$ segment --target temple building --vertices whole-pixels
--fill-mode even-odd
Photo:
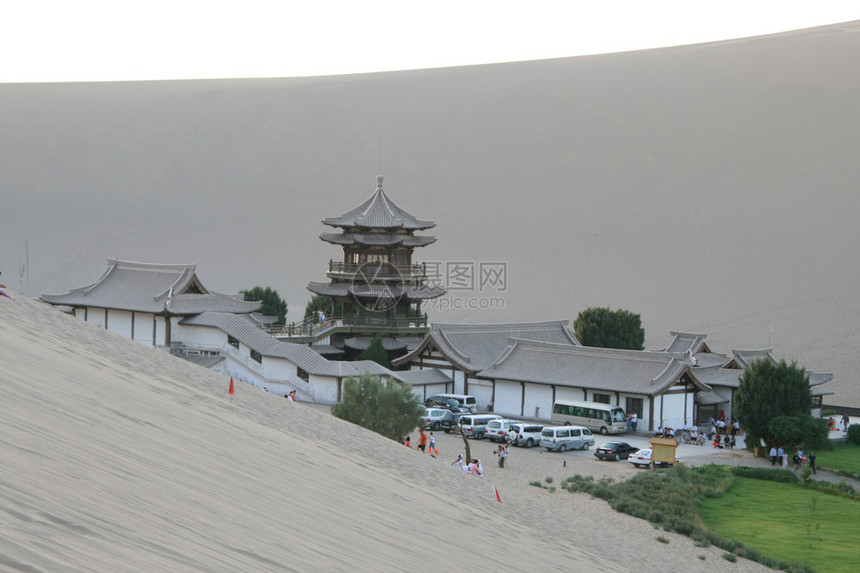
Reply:
[[[342,248],[342,258],[328,261],[327,282],[310,282],[307,287],[312,293],[329,297],[333,303],[331,316],[320,317],[325,327],[326,343],[349,359],[357,358],[368,346],[374,335],[379,335],[391,359],[401,356],[420,342],[429,331],[426,314],[422,312],[422,302],[442,296],[446,291],[442,286],[429,284],[426,265],[413,259],[414,249],[434,243],[435,237],[418,233],[436,227],[433,221],[420,219],[398,207],[384,192],[380,174],[375,192],[363,203],[339,216],[324,218],[323,223],[339,231],[322,233],[320,239]],[[292,326],[294,336],[309,326],[296,324]],[[319,345],[319,339],[315,336],[311,344]]]

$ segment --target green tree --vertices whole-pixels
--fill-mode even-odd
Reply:
[[[613,311],[608,308],[592,307],[581,312],[574,322],[574,331],[579,341],[586,346],[608,348],[640,350],[644,348],[645,333],[641,325],[640,315],[621,309]]]
[[[830,448],[829,439],[829,432],[826,420],[807,415],[805,416],[778,416],[771,419],[767,426],[776,443],[782,445],[787,449],[793,449],[803,445],[806,450],[825,450]]]
[[[778,364],[769,359],[762,359],[754,362],[744,371],[739,380],[739,387],[734,396],[733,415],[748,434],[746,442],[748,447],[756,446],[761,438],[768,446],[779,445],[790,446],[781,442],[778,438],[791,439],[792,433],[785,428],[792,421],[776,420],[782,417],[800,418],[804,420],[801,424],[806,425],[806,418],[811,418],[812,398],[807,372],[793,362],[789,365],[782,359]],[[793,423],[801,423],[794,419]]]
[[[399,442],[420,424],[424,408],[410,386],[392,382],[386,385],[378,377],[366,372],[357,380],[353,377],[347,378],[344,382],[342,400],[331,407],[332,415],[371,430]]]
[[[316,315],[318,311],[322,310],[328,318],[329,317],[343,314],[342,303],[336,303],[334,307],[338,314],[333,313],[333,299],[324,295],[314,295],[311,300],[307,303],[305,310],[304,317],[311,317]]]
[[[388,353],[384,347],[381,339],[378,335],[374,335],[373,339],[366,350],[362,354],[360,357],[361,360],[371,360],[391,370],[391,365],[388,357]]]
[[[280,296],[277,290],[267,287],[254,286],[252,289],[240,291],[243,295],[245,301],[262,301],[261,312],[268,316],[278,316],[277,324],[284,324],[287,311],[287,304]]]

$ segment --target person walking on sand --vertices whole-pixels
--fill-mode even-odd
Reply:
[[[407,436],[404,443],[406,447],[411,448],[411,437],[409,436]]]
[[[419,431],[419,435],[418,448],[423,452],[421,453],[426,453],[427,440],[427,436],[422,427]]]
[[[438,455],[439,452],[436,448],[436,441],[433,432],[430,432],[429,445],[429,451],[431,455]]]

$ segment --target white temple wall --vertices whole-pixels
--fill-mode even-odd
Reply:
[[[107,315],[107,330],[128,339],[132,339],[132,313],[129,311],[109,309]]]
[[[133,315],[133,325],[132,340],[151,345],[153,341],[153,327],[154,315],[150,313],[135,312]]]
[[[504,380],[495,380],[495,397],[493,405],[493,412],[499,414],[511,417],[518,417],[522,415],[521,411],[522,401],[522,386],[520,382]]]
[[[552,415],[553,403],[552,387],[547,385],[526,383],[525,388],[525,399],[523,403],[523,417],[544,420],[550,420]]]
[[[336,378],[311,375],[309,378],[310,388],[310,392],[313,398],[317,403],[328,404],[333,404],[337,403],[337,394],[338,382]]]

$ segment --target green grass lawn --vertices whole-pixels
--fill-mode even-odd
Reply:
[[[699,506],[700,515],[709,530],[728,539],[736,539],[768,556],[787,562],[795,562],[811,567],[820,572],[857,572],[860,558],[860,502],[809,490],[793,485],[738,477],[730,490],[720,497],[704,499]],[[820,524],[818,531],[812,531],[814,539],[810,549],[805,526],[809,523]],[[811,514],[810,510],[812,498],[817,498],[815,513]]]
[[[860,474],[860,446],[845,442],[835,444],[835,448],[831,451],[826,451],[816,452],[816,464],[817,466],[846,471],[856,474]]]

